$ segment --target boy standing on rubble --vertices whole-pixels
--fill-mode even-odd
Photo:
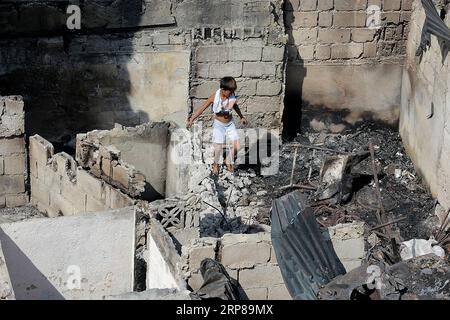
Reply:
[[[237,104],[235,93],[237,86],[236,80],[232,77],[225,77],[220,80],[220,88],[208,98],[192,116],[187,121],[187,128],[189,129],[197,118],[211,105],[215,116],[213,127],[214,160],[213,173],[216,177],[219,173],[219,161],[220,155],[223,150],[223,146],[228,140],[232,142],[231,154],[228,154],[224,162],[230,172],[234,172],[233,163],[239,148],[239,139],[235,124],[233,120],[232,112],[234,109],[244,125],[247,125],[247,120],[242,114]]]

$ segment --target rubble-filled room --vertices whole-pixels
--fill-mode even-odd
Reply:
[[[450,132],[447,121],[450,110],[450,31],[450,0],[90,0],[8,0],[0,2],[0,300],[415,300],[450,300]],[[225,110],[222,102],[231,103],[232,110]]]

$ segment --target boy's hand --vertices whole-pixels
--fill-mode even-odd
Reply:
[[[243,125],[247,125],[248,124],[248,120],[244,117],[241,118],[241,122]]]

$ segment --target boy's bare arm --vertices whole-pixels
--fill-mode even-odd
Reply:
[[[240,118],[243,123],[243,124],[247,124],[248,121],[247,120],[243,115],[237,103],[235,103],[233,107],[236,112]]]
[[[214,99],[215,95],[213,94],[195,111],[187,121],[187,128],[190,128],[195,120],[207,109],[210,104],[214,102]]]

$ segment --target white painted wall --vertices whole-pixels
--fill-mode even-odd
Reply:
[[[115,295],[133,291],[134,277],[135,229],[135,215],[133,206],[117,210],[85,215],[64,217],[35,219],[7,224],[0,224],[0,238],[7,267],[16,299],[100,299],[106,295]]]

